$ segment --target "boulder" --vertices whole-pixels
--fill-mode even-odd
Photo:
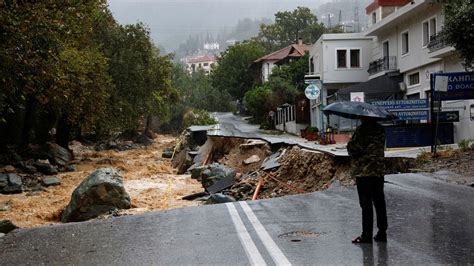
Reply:
[[[36,167],[35,167],[32,165],[27,164],[23,164],[22,168],[25,173],[30,174],[35,174],[37,171]]]
[[[36,161],[33,165],[38,171],[46,175],[54,175],[58,174],[58,169],[54,166],[49,163],[40,161]]]
[[[221,193],[217,193],[209,196],[210,197],[206,200],[205,204],[218,204],[230,202],[235,202],[236,200],[232,197]]]
[[[165,149],[162,154],[162,158],[170,158],[168,159],[172,158],[173,154],[173,150],[169,148],[167,149]]]
[[[127,209],[131,207],[131,200],[123,185],[123,181],[122,177],[116,169],[112,168],[103,168],[96,171],[87,177],[74,191],[72,195],[71,200],[62,215],[61,220],[64,222],[71,222],[88,220],[117,209]]]
[[[146,146],[148,146],[152,144],[153,144],[153,140],[152,140],[145,135],[143,134],[142,134],[138,136],[133,140],[137,143],[142,144]]]
[[[61,184],[61,180],[59,178],[55,177],[47,177],[42,180],[42,185],[46,187],[53,186],[57,186]]]
[[[3,167],[2,172],[7,173],[14,173],[16,169],[15,168],[14,166],[10,165],[5,165],[7,166]]]
[[[252,156],[243,161],[244,165],[247,165],[255,163],[260,161],[261,160],[259,156],[257,155],[252,155]]]
[[[9,182],[8,181],[8,175],[6,174],[0,174],[0,192],[3,188],[7,187]]]
[[[66,149],[55,143],[47,143],[46,146],[45,154],[46,156],[53,164],[61,166],[65,166],[68,162],[72,160],[72,154]]]
[[[201,180],[202,186],[206,189],[223,179],[230,178],[235,178],[236,174],[235,170],[232,169],[223,165],[217,163],[213,163],[213,164],[208,165],[204,171],[203,170],[200,176],[201,176]]]
[[[10,220],[1,220],[0,223],[0,233],[2,233],[6,234],[18,228],[17,226],[13,224]]]
[[[0,192],[3,194],[14,194],[21,193],[22,191],[22,178],[19,176],[15,174],[0,174]]]

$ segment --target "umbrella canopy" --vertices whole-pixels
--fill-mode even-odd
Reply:
[[[366,117],[373,118],[379,120],[390,120],[398,118],[394,114],[380,107],[363,102],[335,102],[325,107],[322,111],[326,114],[332,114],[340,116],[351,119],[358,119],[362,117]]]

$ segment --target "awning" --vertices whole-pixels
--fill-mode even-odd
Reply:
[[[356,84],[345,88],[339,89],[337,93],[339,99],[339,96],[348,95],[352,92],[364,92],[367,96],[371,94],[374,96],[378,95],[381,96],[388,96],[398,94],[402,94],[400,83],[403,82],[403,75],[398,72],[392,72],[365,82]]]

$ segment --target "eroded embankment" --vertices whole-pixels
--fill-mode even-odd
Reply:
[[[350,157],[335,157],[322,152],[300,148],[296,146],[288,147],[272,147],[267,143],[260,140],[229,137],[217,137],[213,136],[208,138],[207,142],[199,147],[187,148],[181,147],[182,151],[194,149],[195,159],[184,163],[178,158],[174,161],[176,165],[188,164],[192,168],[215,163],[231,168],[237,172],[233,185],[220,191],[223,195],[228,195],[237,200],[248,200],[254,198],[260,199],[295,194],[313,192],[327,189],[331,183],[337,180],[343,185],[354,185],[354,181],[350,176]],[[391,173],[406,172],[413,164],[413,159],[387,158],[387,174]],[[254,193],[259,190],[258,194]]]

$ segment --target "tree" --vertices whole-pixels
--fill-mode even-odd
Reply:
[[[466,69],[473,69],[474,65],[474,0],[457,0],[455,1],[447,1],[444,7],[445,19],[445,23],[443,29],[443,33],[447,41],[450,45],[454,46],[464,60],[464,65]]]
[[[223,52],[218,60],[217,66],[211,74],[212,85],[220,91],[227,91],[235,99],[242,99],[245,94],[245,92],[252,88],[259,80],[259,70],[252,64],[255,60],[261,57],[265,54],[264,48],[259,44],[253,41],[238,43],[230,47],[224,52]]]
[[[277,12],[275,15],[275,23],[266,25],[264,24],[261,25],[260,32],[256,39],[269,51],[274,51],[285,47],[289,45],[297,43],[300,38],[302,39],[303,43],[313,43],[325,32],[325,28],[323,24],[318,22],[318,18],[313,14],[312,14],[310,9],[306,7],[299,7],[292,11]]]
[[[271,104],[269,100],[272,96],[272,91],[268,85],[260,85],[262,86],[257,86],[250,90],[245,93],[244,99],[245,107],[248,109],[249,113],[253,115],[254,121],[260,123],[265,121],[266,116],[269,111],[273,109],[273,105]]]
[[[0,1],[0,33],[2,40],[0,47],[0,119],[3,123],[0,128],[2,142],[19,143],[25,144],[31,141],[42,141],[47,140],[49,130],[56,124],[60,136],[68,136],[70,128],[64,124],[84,124],[95,119],[100,112],[87,113],[88,119],[80,117],[93,105],[102,105],[103,93],[109,89],[105,61],[94,44],[90,42],[95,17],[104,12],[106,5],[105,1],[96,0],[84,2],[50,3],[23,1]],[[68,111],[73,108],[75,113]],[[98,84],[102,88],[95,88]]]

